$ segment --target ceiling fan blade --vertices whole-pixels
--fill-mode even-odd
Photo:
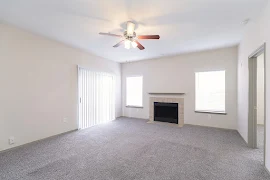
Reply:
[[[115,48],[120,46],[120,45],[124,44],[125,40],[123,40],[121,41],[112,47],[116,47]]]
[[[119,35],[108,33],[103,33],[101,32],[98,34],[103,35],[104,35],[116,37],[121,37],[123,36]]]
[[[144,50],[145,48],[145,47],[141,45],[138,41],[134,41],[136,42],[138,46],[137,46],[140,50]]]
[[[140,39],[160,39],[160,36],[158,35],[138,35],[137,38]]]

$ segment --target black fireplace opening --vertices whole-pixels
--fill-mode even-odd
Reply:
[[[178,124],[178,103],[168,103],[154,102],[154,121],[156,121],[172,123]]]

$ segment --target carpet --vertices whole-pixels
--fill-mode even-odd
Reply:
[[[260,149],[264,149],[264,125],[257,125],[257,147]]]
[[[187,125],[182,128],[165,124],[146,124],[147,120],[127,118],[120,118],[116,120],[106,124],[97,125],[88,129],[77,131],[43,140],[5,152],[0,153],[0,179],[3,180],[133,180],[137,179],[146,180],[270,180],[270,177],[264,168],[262,160],[263,154],[262,149],[249,149],[237,131]]]

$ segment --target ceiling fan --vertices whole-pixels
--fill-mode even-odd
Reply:
[[[135,29],[135,25],[134,23],[129,21],[128,23],[127,21],[127,29],[124,33],[123,35],[119,35],[108,33],[103,33],[101,32],[98,34],[103,35],[104,35],[116,37],[123,38],[120,42],[113,46],[114,48],[118,47],[123,44],[124,44],[126,49],[130,49],[131,45],[134,48],[138,47],[140,50],[144,50],[145,48],[145,47],[141,45],[138,41],[138,40],[147,39],[160,39],[160,36],[158,35],[137,35],[134,30]]]

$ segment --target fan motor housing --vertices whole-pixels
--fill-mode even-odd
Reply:
[[[137,33],[133,32],[133,35],[129,35],[126,30],[124,33],[124,37],[128,40],[132,41],[136,38],[136,34]]]

